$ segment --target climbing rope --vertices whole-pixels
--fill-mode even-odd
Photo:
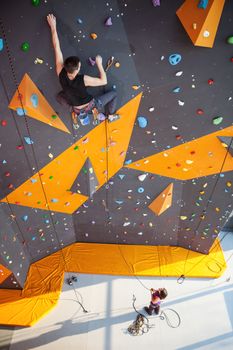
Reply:
[[[22,97],[19,90],[19,85],[17,80],[11,53],[9,47],[3,22],[1,18],[0,19],[0,25],[2,33],[5,43],[7,55],[13,79],[18,95],[19,102],[24,113],[23,115],[25,124],[29,138],[32,139],[30,130],[29,125],[27,120],[23,103]],[[68,271],[66,261],[60,241],[56,229],[54,221],[51,210],[49,204],[47,196],[41,176],[38,176],[41,187],[46,204],[46,208],[47,208],[52,225],[55,236],[60,249],[60,256],[62,257],[64,264],[65,269]],[[33,159],[35,163],[35,169],[38,174],[40,170],[39,166],[35,152],[35,149],[33,143],[30,144],[31,147]],[[77,300],[77,302],[82,308],[84,313],[88,312],[87,311],[79,301],[77,293],[75,288],[73,286],[74,293]],[[20,132],[18,128],[17,129],[20,134],[20,139],[22,139],[21,133]],[[38,267],[37,270],[39,271]],[[35,265],[36,267],[36,262]]]
[[[231,140],[226,150],[226,153],[221,164],[219,172],[217,176],[217,178],[214,185],[206,204],[205,208],[203,211],[204,214],[208,208],[209,205],[213,196],[222,172],[224,166],[226,161],[229,150],[233,141],[233,138],[231,138]],[[190,252],[190,250],[188,250],[185,260],[184,267],[184,273],[177,279],[177,283],[181,283],[180,284],[184,282],[185,277],[186,273],[186,266]],[[195,233],[198,230],[203,220],[202,221],[201,217],[194,231]],[[201,259],[198,263],[193,266],[188,272],[192,271],[203,259]],[[218,242],[217,242],[215,246],[211,249],[213,249],[217,246]],[[178,282],[178,280],[182,280],[182,282]],[[221,267],[221,269],[219,272],[223,269]],[[222,240],[219,241],[219,242],[220,243]]]
[[[135,336],[139,335],[143,335],[144,333],[148,333],[148,332],[150,328],[149,321],[147,317],[141,313],[136,309],[135,304],[136,298],[134,294],[133,296],[133,300],[132,304],[135,311],[138,314],[135,321],[129,326],[127,330],[131,335]]]
[[[153,327],[149,325],[149,319],[144,315],[137,310],[135,306],[136,298],[134,294],[133,296],[133,300],[132,305],[136,313],[138,314],[135,321],[129,326],[127,330],[130,334],[134,336],[139,335],[143,335],[144,333],[148,333],[149,329]],[[169,308],[166,309],[161,311],[161,312],[158,316],[160,320],[165,320],[167,324],[170,328],[174,328],[174,329],[179,327],[181,323],[181,319],[179,314],[173,309]],[[172,312],[171,313],[176,316],[177,320],[176,324],[173,324],[170,319],[168,315],[168,312]]]

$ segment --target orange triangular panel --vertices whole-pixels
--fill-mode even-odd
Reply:
[[[149,205],[149,207],[155,214],[159,216],[160,215],[169,208],[171,207],[172,203],[173,187],[173,183],[172,183],[166,187],[160,194],[159,196],[155,198],[153,202]]]
[[[213,47],[214,42],[218,26],[224,6],[225,0],[209,0],[206,9],[198,8],[199,0],[186,0],[180,8],[178,9],[177,14],[184,28],[195,46]]]
[[[23,107],[27,116],[31,117],[49,125],[65,132],[70,133],[70,132],[61,120],[42,94],[34,83],[26,73],[22,80],[9,105],[9,108],[15,110]],[[33,103],[31,99],[32,95],[36,95],[38,100],[38,107]],[[19,92],[21,97],[19,99]]]
[[[12,273],[12,272],[4,266],[0,264],[0,286]]]

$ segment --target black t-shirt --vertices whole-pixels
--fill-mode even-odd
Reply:
[[[84,83],[84,75],[81,75],[77,74],[75,78],[71,80],[68,78],[66,70],[63,68],[59,75],[59,80],[65,94],[65,96],[70,105],[75,106],[80,106],[85,104],[91,101],[93,97],[87,92],[87,89]]]

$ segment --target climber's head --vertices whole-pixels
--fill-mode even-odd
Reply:
[[[64,62],[64,67],[67,73],[72,74],[77,71],[77,73],[79,72],[81,65],[80,59],[76,56],[71,56],[67,58],[66,58]]]

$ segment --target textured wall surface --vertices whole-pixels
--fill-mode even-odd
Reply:
[[[176,16],[176,11],[184,1],[163,0],[160,7],[153,7],[150,0],[100,1],[88,0],[84,2],[75,0],[41,2],[38,7],[33,7],[30,1],[19,3],[15,0],[9,0],[1,5],[2,24],[0,38],[7,38],[9,51],[5,42],[0,54],[0,122],[0,198],[4,201],[1,205],[0,247],[1,261],[16,275],[21,268],[23,282],[30,263],[76,241],[87,242],[164,245],[179,245],[195,251],[207,253],[232,210],[232,171],[223,171],[227,152],[220,142],[206,142],[204,156],[195,152],[198,138],[220,131],[232,125],[232,46],[226,43],[226,38],[232,34],[232,2],[226,1],[213,48],[194,47]],[[70,111],[56,102],[56,95],[61,89],[55,73],[53,50],[46,16],[49,12],[57,16],[58,31],[64,56],[77,55],[82,59],[82,72],[95,76],[98,70],[88,64],[87,59],[101,53],[104,63],[112,55],[121,67],[112,66],[108,73],[108,87],[90,90],[95,96],[115,86],[118,96],[118,108],[122,107],[138,93],[143,93],[137,116],[145,116],[148,123],[145,128],[140,128],[136,118],[125,159],[126,164],[90,198],[72,214],[65,213],[21,205],[14,197],[14,191],[47,165],[81,138],[96,127],[91,123],[76,130],[72,130]],[[70,134],[29,117],[20,116],[7,107],[26,72],[69,130]],[[159,164],[154,163],[151,172],[129,165],[163,151],[167,169],[172,169],[172,175],[158,173]],[[156,215],[147,207],[172,182],[174,187],[171,206],[160,215]],[[72,190],[78,189],[87,196],[90,176],[86,162],[81,174],[76,174]],[[176,154],[170,164],[165,152],[191,141],[190,158],[182,158],[182,150]],[[195,176],[183,180],[176,176],[179,167],[188,172],[197,162],[204,170],[195,170]],[[180,54],[183,60],[173,67],[167,59],[172,54]],[[218,116],[224,117],[220,125],[214,125],[212,119]],[[110,15],[113,25],[108,28],[103,24]],[[28,51],[22,51],[21,44],[28,41],[30,47]],[[30,134],[34,146],[26,144],[24,138]],[[228,170],[233,169],[232,156],[228,154]],[[212,175],[206,176],[208,169],[219,164]],[[232,141],[233,131],[229,129],[226,135]],[[137,177],[147,173],[146,179],[141,182]],[[95,41],[89,37],[94,31],[98,36]],[[51,173],[49,186],[53,186],[53,178],[56,174]],[[63,169],[68,179],[71,175],[67,169]],[[8,204],[6,196],[10,194],[13,198]],[[42,59],[42,64],[34,63],[37,58]],[[183,71],[182,76],[175,76],[178,71]],[[11,266],[5,256],[10,256]],[[209,79],[213,79],[213,84],[208,84]],[[178,87],[179,93],[172,92]],[[132,86],[140,87],[136,91]],[[95,150],[95,141],[91,145]],[[193,164],[192,155],[196,157]],[[201,109],[203,114],[196,113]]]

